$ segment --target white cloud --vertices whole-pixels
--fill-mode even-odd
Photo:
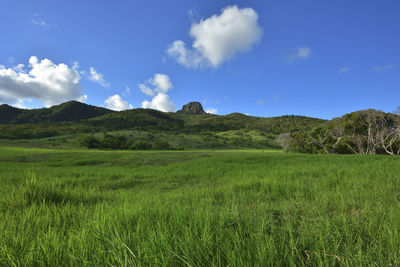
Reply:
[[[89,80],[99,84],[104,87],[108,87],[111,85],[105,81],[103,76],[104,75],[98,72],[92,67],[89,68],[90,74],[90,76],[88,78]]]
[[[311,56],[312,52],[310,48],[306,46],[302,47],[299,47],[294,50],[291,51],[286,53],[286,55],[287,61],[291,63],[292,62],[299,59],[305,60]]]
[[[174,111],[176,107],[174,103],[170,100],[168,94],[167,96],[168,91],[172,89],[173,85],[168,76],[164,74],[155,74],[153,78],[148,79],[145,83],[137,85],[143,93],[149,96],[153,96],[153,98],[150,102],[146,100],[142,102],[142,107],[147,108],[156,109],[161,111],[166,112]],[[152,86],[153,88],[149,87]]]
[[[25,100],[20,99],[12,106],[14,106],[21,109],[27,109],[29,108],[25,106],[24,101]]]
[[[146,100],[142,102],[142,106],[143,108],[147,108],[159,110],[165,112],[170,112],[174,111],[176,107],[174,103],[170,100],[168,95],[164,93],[159,93],[150,101],[148,101]]]
[[[257,102],[257,104],[261,105],[265,103],[265,99],[258,99]]]
[[[191,48],[186,48],[185,43],[180,40],[174,41],[167,50],[169,56],[176,59],[180,64],[188,68],[205,67],[217,67],[224,62],[232,58],[239,52],[250,50],[252,46],[260,40],[262,31],[258,23],[258,14],[251,8],[239,8],[236,6],[229,6],[223,9],[220,15],[214,15],[197,23],[193,23],[190,32],[190,36],[195,39]]]
[[[83,95],[77,99],[76,100],[80,102],[85,103],[87,101],[88,97],[87,95]]]
[[[178,40],[173,42],[167,50],[168,55],[171,57],[176,59],[178,63],[188,68],[194,68],[202,66],[209,65],[205,56],[198,51],[185,48],[185,44],[182,40]]]
[[[0,65],[0,102],[7,103],[22,103],[23,100],[34,99],[43,101],[46,106],[57,104],[70,100],[76,100],[82,98],[82,89],[79,82],[81,78],[78,72],[67,65],[63,63],[57,64],[48,59],[44,59],[40,61],[37,57],[33,56],[29,58],[29,64],[26,68],[22,63],[13,68],[6,68]]]
[[[18,65],[13,67],[13,71],[14,70],[18,72],[25,73],[24,66],[24,64],[18,64]]]
[[[373,70],[379,72],[390,70],[396,68],[396,65],[387,65],[383,66],[375,66],[374,65]]]
[[[134,108],[133,107],[133,106],[126,101],[122,99],[120,95],[116,94],[115,95],[108,97],[104,102],[106,106],[106,108],[117,111],[125,110]]]
[[[150,88],[144,84],[140,84],[138,85],[142,92],[147,95],[150,96],[154,96],[154,91]]]
[[[213,114],[217,114],[218,110],[214,108],[208,108],[210,109],[206,109],[205,112],[208,113]]]
[[[172,82],[171,82],[169,77],[167,75],[163,74],[155,74],[154,77],[155,78],[149,79],[149,83],[155,86],[155,91],[158,92],[166,93],[171,89],[173,88]]]

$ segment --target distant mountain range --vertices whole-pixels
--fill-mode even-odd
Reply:
[[[250,116],[239,113],[233,113],[226,115],[217,115],[205,113],[199,102],[191,102],[178,112],[162,112],[157,110],[137,108],[118,112],[74,101],[64,103],[47,108],[35,109],[20,109],[4,104],[0,106],[0,138],[34,138],[67,134],[72,133],[85,133],[108,132],[126,130],[132,130],[180,132],[195,134],[206,131],[213,132],[218,132],[243,129],[254,130],[275,135],[282,133],[303,130],[308,130],[326,121],[325,120],[301,116],[284,116],[267,118]]]

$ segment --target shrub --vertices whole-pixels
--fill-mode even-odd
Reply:
[[[134,141],[130,147],[130,149],[135,150],[147,150],[152,148],[152,145],[149,143],[142,141],[135,141],[135,143]]]
[[[99,148],[100,146],[100,141],[93,136],[89,135],[84,135],[86,136],[82,136],[79,140],[79,144],[82,146],[86,146],[88,148]]]
[[[125,136],[117,135],[105,135],[103,140],[101,142],[101,147],[105,148],[120,149],[126,149],[130,146],[129,145]]]
[[[170,146],[168,142],[164,141],[155,141],[152,146],[153,146],[153,149],[158,150],[165,150],[170,148]]]

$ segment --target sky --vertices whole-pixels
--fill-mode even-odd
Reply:
[[[400,106],[400,0],[369,1],[361,0],[309,0],[305,1],[291,0],[249,0],[245,1],[221,0],[117,0],[109,1],[87,0],[83,1],[71,0],[1,0],[0,8],[0,102],[23,108],[40,108],[75,100],[116,110],[136,108],[151,108],[163,111],[176,111],[190,101],[200,101],[207,112],[223,115],[235,112],[264,117],[287,115],[300,115],[328,119],[358,110],[372,108],[391,113]]]

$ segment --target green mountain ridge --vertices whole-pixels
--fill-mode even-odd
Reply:
[[[92,118],[106,114],[115,112],[107,109],[86,104],[76,101],[69,101],[59,105],[55,105],[49,108],[31,109],[21,109],[10,106],[6,104],[0,105],[0,124],[14,124],[31,123],[50,122],[73,121],[77,122],[78,121]]]
[[[308,128],[307,124],[318,124],[326,121],[321,119],[302,116],[290,115],[275,117],[260,117],[250,116],[239,113],[233,113],[225,115],[203,114],[195,114],[166,112],[150,109],[144,109],[140,108],[122,111],[119,112],[74,101],[70,101],[65,103],[48,108],[32,109],[21,109],[10,106],[6,104],[0,105],[0,124],[15,124],[77,122],[83,122],[89,126],[97,127],[101,127],[107,130],[118,130],[128,128],[132,128],[153,127],[164,130],[175,130],[185,128],[189,131],[196,131],[207,130],[214,131],[243,129],[244,128],[262,130],[267,130],[279,133],[285,130],[297,130],[303,128]]]
[[[122,111],[114,111],[73,101],[65,103],[47,108],[27,110],[20,109],[5,105],[0,105],[0,138],[3,144],[10,144],[12,139],[23,144],[32,142],[40,146],[57,145],[61,146],[66,144],[66,139],[70,140],[70,147],[77,147],[82,137],[92,136],[90,140],[97,139],[99,144],[106,144],[104,148],[120,148],[141,147],[150,148],[169,147],[190,149],[203,148],[249,148],[280,147],[276,142],[276,136],[282,133],[309,130],[325,122],[325,120],[300,116],[291,115],[276,117],[256,117],[238,113],[233,113],[226,115],[203,114],[196,112],[164,112],[156,110],[140,108]],[[55,144],[53,138],[48,137],[57,137]],[[114,141],[120,144],[115,146]],[[34,142],[26,140],[39,140]]]

